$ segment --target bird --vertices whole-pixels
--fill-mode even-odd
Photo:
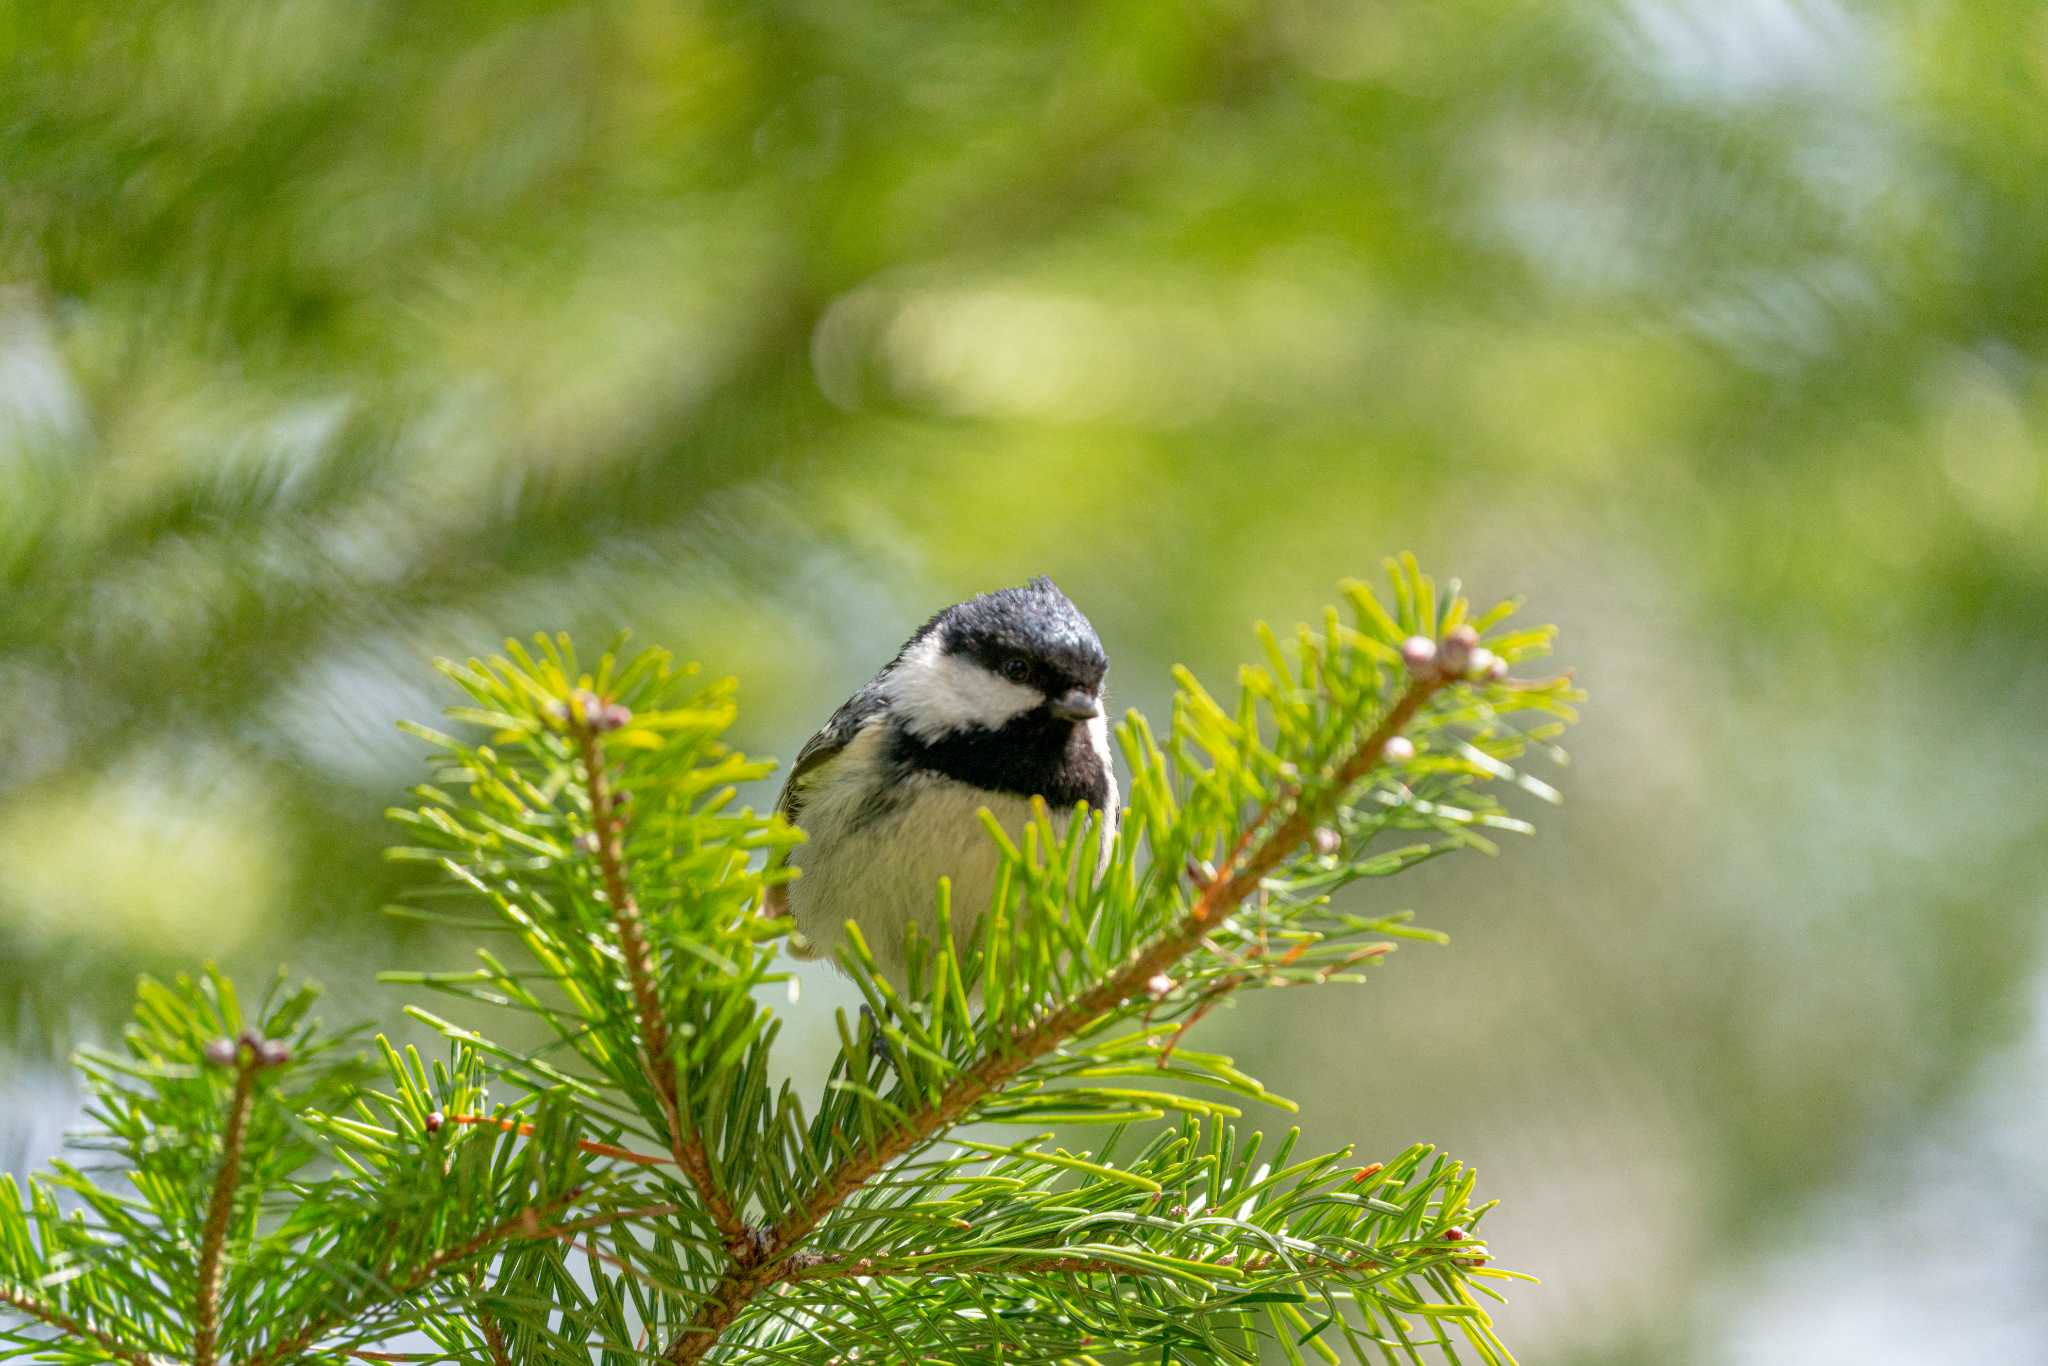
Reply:
[[[1093,625],[1052,580],[1041,575],[1025,584],[980,594],[935,613],[873,678],[850,697],[800,749],[777,802],[777,813],[807,838],[777,858],[798,870],[794,880],[771,882],[764,899],[768,914],[792,918],[791,951],[799,958],[834,957],[846,939],[845,922],[856,922],[881,974],[901,985],[907,977],[912,926],[934,943],[938,879],[950,877],[952,933],[963,946],[994,892],[1001,854],[978,814],[985,807],[1015,839],[1032,819],[1032,798],[1043,798],[1056,833],[1064,837],[1079,802],[1102,814],[1099,864],[1106,865],[1114,844],[1119,794],[1109,749],[1104,688],[1109,662]]]

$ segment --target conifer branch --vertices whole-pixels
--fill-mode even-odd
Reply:
[[[132,1366],[164,1366],[160,1360],[141,1349],[127,1345],[112,1335],[72,1317],[51,1304],[23,1291],[0,1284],[0,1303],[50,1326],[72,1337],[89,1341],[107,1353],[111,1359]]]
[[[684,1207],[671,1203],[661,1203],[624,1210],[608,1212],[537,1229],[525,1236],[532,1238],[567,1238],[577,1233],[618,1223],[669,1217],[682,1213]]]
[[[477,1316],[479,1330],[484,1338],[493,1366],[511,1366],[508,1345],[493,1315],[487,1310],[479,1309]]]
[[[902,1123],[867,1149],[838,1163],[818,1182],[811,1195],[769,1229],[757,1257],[738,1259],[662,1356],[677,1366],[701,1360],[754,1299],[785,1276],[785,1262],[828,1215],[888,1165],[957,1122],[1036,1061],[1116,1006],[1147,994],[1149,981],[1198,947],[1213,921],[1256,891],[1262,879],[1309,839],[1313,829],[1353,786],[1380,764],[1388,743],[1410,723],[1432,696],[1453,681],[1446,669],[1412,670],[1406,689],[1313,801],[1303,802],[1297,792],[1259,810],[1247,824],[1228,858],[1177,923],[1107,978],[997,1048],[947,1087],[935,1102],[907,1112]],[[1260,835],[1283,803],[1291,807],[1273,828]]]
[[[595,1156],[601,1156],[635,1165],[649,1166],[672,1165],[677,1161],[673,1156],[643,1153],[617,1145],[594,1140],[578,1139],[575,1145],[582,1151]],[[443,1116],[443,1122],[460,1126],[476,1126],[495,1127],[504,1132],[516,1133],[523,1137],[532,1137],[536,1132],[533,1124],[500,1117],[457,1113]]]
[[[196,1279],[193,1350],[194,1366],[215,1366],[221,1281],[221,1258],[242,1162],[243,1141],[254,1096],[255,1076],[262,1063],[258,1048],[246,1037],[235,1049],[236,1073],[224,1137],[222,1160],[214,1182],[204,1229]]]
[[[400,1280],[393,1282],[373,1297],[364,1297],[314,1318],[282,1340],[242,1361],[241,1366],[277,1366],[302,1354],[329,1333],[377,1304],[402,1301],[451,1269],[502,1243],[551,1236],[554,1231],[541,1221],[569,1206],[584,1193],[579,1186],[526,1208],[482,1233],[436,1252]]]
[[[402,974],[466,1001],[525,1012],[574,1055],[569,1066],[417,1009],[449,1045],[445,1063],[379,1038],[384,1064],[342,1051],[308,1017],[314,989],[271,995],[248,1031],[231,982],[216,972],[141,986],[126,1056],[80,1055],[106,1129],[148,1200],[124,1200],[68,1166],[25,1187],[0,1174],[0,1315],[22,1319],[0,1342],[126,1366],[170,1366],[135,1343],[193,1345],[176,1366],[287,1366],[302,1359],[428,1360],[384,1340],[416,1327],[448,1354],[504,1366],[532,1343],[630,1348],[651,1360],[1067,1356],[1094,1351],[1248,1360],[1268,1332],[1373,1356],[1374,1344],[1508,1363],[1480,1297],[1492,1294],[1472,1171],[1425,1143],[1365,1165],[1232,1126],[1241,1111],[1182,1082],[1258,1103],[1281,1101],[1228,1059],[1179,1046],[1190,1027],[1241,990],[1358,980],[1357,967],[1426,930],[1340,908],[1334,893],[1458,848],[1492,850],[1482,831],[1529,831],[1486,785],[1505,781],[1545,801],[1557,793],[1508,762],[1547,744],[1573,717],[1569,680],[1513,681],[1510,665],[1548,650],[1549,630],[1494,631],[1510,604],[1468,621],[1469,603],[1399,561],[1392,612],[1350,583],[1355,628],[1333,611],[1289,645],[1261,628],[1269,666],[1247,665],[1234,711],[1182,670],[1168,739],[1134,713],[1117,732],[1132,772],[1126,826],[1093,874],[1100,815],[1066,824],[1040,806],[1020,833],[992,820],[1002,873],[975,942],[957,945],[941,890],[937,941],[901,981],[883,977],[855,932],[845,965],[871,1008],[872,1030],[840,1016],[841,1056],[815,1110],[777,1080],[777,1014],[763,1002],[779,928],[754,916],[770,856],[801,835],[733,798],[769,766],[725,747],[733,683],[696,684],[660,650],[580,668],[566,636],[446,670],[477,702],[451,714],[492,734],[488,745],[418,729],[443,755],[417,809],[394,813],[420,840],[393,856],[431,863],[489,902],[535,960],[525,971],[486,949],[475,972]],[[1117,1126],[1089,1150],[982,1141],[951,1130],[980,1122],[1060,1126],[1075,1119]],[[218,1133],[216,1150],[167,1140]],[[277,1085],[256,1074],[297,1056]],[[1320,1323],[1288,1306],[1323,1299]]]
[[[623,824],[609,780],[599,737],[600,727],[615,725],[614,704],[605,703],[585,693],[569,703],[569,717],[577,745],[583,783],[590,808],[595,855],[621,949],[639,1021],[644,1067],[665,1114],[674,1162],[686,1174],[731,1254],[740,1260],[752,1246],[749,1233],[717,1181],[701,1143],[683,1123],[673,1054],[666,1018],[654,980],[654,960],[624,867]]]
[[[1074,1255],[1064,1250],[1046,1250],[1038,1260],[1010,1261],[993,1260],[976,1261],[971,1255],[910,1261],[863,1258],[836,1258],[805,1260],[802,1253],[792,1255],[779,1278],[783,1283],[842,1278],[896,1278],[970,1275],[980,1271],[1016,1272],[1025,1274],[1114,1275],[1145,1274],[1130,1263],[1107,1257]],[[1387,1264],[1387,1258],[1365,1255],[1352,1258],[1300,1257],[1286,1264],[1295,1271],[1347,1273],[1377,1269]],[[1223,1277],[1255,1275],[1282,1265],[1272,1254],[1260,1254],[1239,1262],[1228,1254],[1199,1264]],[[1485,1256],[1467,1244],[1456,1253],[1469,1264],[1482,1264]],[[1000,1249],[1006,1253],[1030,1253],[1032,1249]]]
[[[475,1309],[476,1327],[485,1344],[492,1366],[511,1366],[509,1346],[495,1316],[479,1302]],[[480,1266],[471,1278],[472,1294],[482,1289],[482,1270]]]

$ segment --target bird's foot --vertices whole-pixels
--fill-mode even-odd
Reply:
[[[860,1007],[860,1018],[870,1031],[869,1060],[871,1064],[876,1063],[887,1065],[890,1061],[887,1043],[875,1014],[869,1005],[863,1003]]]

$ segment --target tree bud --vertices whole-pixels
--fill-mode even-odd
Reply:
[[[235,1040],[221,1038],[207,1042],[202,1051],[202,1056],[208,1064],[217,1067],[227,1067],[235,1065],[238,1055],[239,1047]]]
[[[290,1060],[291,1054],[289,1045],[282,1040],[271,1039],[259,1042],[255,1049],[255,1061],[259,1067],[273,1067],[282,1065]]]
[[[631,721],[631,710],[620,703],[606,701],[588,689],[578,688],[572,692],[568,701],[552,701],[546,705],[546,715],[563,726],[577,727],[601,734],[621,729]]]
[[[423,1121],[423,1126],[426,1133],[435,1134],[439,1132],[446,1122],[444,1114],[438,1109],[427,1113]]]
[[[1317,855],[1326,857],[1335,855],[1341,850],[1342,840],[1337,831],[1327,826],[1319,826],[1314,829],[1311,835],[1311,845]]]
[[[1469,670],[1472,677],[1483,679],[1491,677],[1495,668],[1501,662],[1493,652],[1482,647],[1473,651],[1470,659]]]
[[[1437,658],[1437,643],[1425,636],[1415,635],[1403,640],[1400,650],[1404,662],[1411,673],[1420,674],[1429,669]]]
[[[1383,759],[1390,764],[1405,764],[1414,759],[1416,751],[1413,742],[1404,736],[1396,735],[1388,739],[1382,752]]]
[[[1175,981],[1163,971],[1149,978],[1146,985],[1147,994],[1155,1001],[1162,999],[1174,989]]]
[[[1469,625],[1460,625],[1445,635],[1438,650],[1438,662],[1444,677],[1457,678],[1465,676],[1471,668],[1473,653],[1478,647],[1478,633]]]

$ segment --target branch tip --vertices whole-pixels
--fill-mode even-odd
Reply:
[[[719,1185],[701,1143],[683,1122],[678,1083],[666,1016],[655,983],[655,962],[624,867],[622,823],[598,734],[625,724],[631,712],[579,690],[571,699],[582,777],[592,819],[590,835],[640,1024],[642,1064],[664,1113],[674,1162],[688,1176],[735,1264],[751,1261],[755,1241]],[[594,715],[608,719],[602,726],[589,718]]]
[[[268,1043],[245,1030],[237,1050],[238,1065],[223,1142],[222,1157],[210,1198],[195,1279],[193,1366],[215,1366],[222,1271],[221,1262],[240,1173],[247,1122],[253,1105],[255,1072],[268,1065],[263,1056]]]

